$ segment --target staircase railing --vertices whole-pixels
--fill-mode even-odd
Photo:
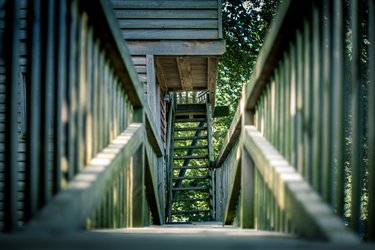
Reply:
[[[277,19],[271,29],[258,59],[255,71],[250,81],[244,88],[242,98],[216,165],[217,200],[222,203],[216,205],[217,213],[228,224],[236,222],[243,227],[282,231],[312,238],[319,238],[334,241],[358,241],[344,226],[344,221],[364,238],[373,239],[374,235],[375,172],[374,167],[374,86],[374,26],[374,1],[352,1],[349,7],[344,1],[312,1],[308,3],[290,0],[283,3]],[[349,29],[353,33],[347,37]]]
[[[64,230],[90,228],[106,228],[142,226],[150,222],[150,211],[154,224],[163,223],[163,201],[159,201],[165,191],[157,185],[164,177],[160,167],[160,158],[163,154],[160,140],[157,136],[155,126],[150,117],[150,111],[144,105],[144,97],[130,56],[108,2],[103,0],[90,1],[86,0],[57,1],[51,0],[1,1],[1,21],[5,29],[1,31],[1,70],[0,87],[6,102],[1,102],[2,124],[6,126],[1,141],[1,196],[0,231],[13,231],[23,227],[25,231],[46,230]],[[27,121],[21,119],[18,114],[19,98],[27,99]],[[26,97],[18,96],[20,81],[26,85]],[[19,151],[17,145],[21,137],[26,141],[26,149]],[[26,123],[26,131],[21,135],[19,123]]]

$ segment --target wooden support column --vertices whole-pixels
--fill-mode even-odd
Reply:
[[[241,101],[240,105],[242,105],[243,111],[242,109],[241,139],[240,143],[241,149],[241,183],[240,202],[241,206],[240,211],[240,224],[241,228],[254,228],[254,174],[254,165],[249,154],[244,146],[242,145],[245,139],[244,134],[244,129],[246,125],[253,124],[252,113],[246,109],[245,105]]]

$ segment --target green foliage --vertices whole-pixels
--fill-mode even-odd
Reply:
[[[242,91],[242,86],[249,80],[256,62],[257,57],[262,45],[271,22],[280,4],[280,0],[255,0],[251,1],[235,0],[224,0],[222,6],[223,34],[226,44],[226,53],[220,58],[216,97],[216,105],[228,105],[230,109],[229,116],[215,119],[213,125],[214,149],[216,157],[218,154],[237,107]]]

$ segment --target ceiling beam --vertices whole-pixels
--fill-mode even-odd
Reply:
[[[160,59],[159,59],[155,57],[155,60],[156,74],[159,84],[162,90],[162,91],[166,92],[168,89],[164,74],[163,68],[161,64]]]
[[[185,91],[189,91],[193,90],[193,84],[191,68],[190,59],[187,57],[178,57],[176,58],[177,66],[180,78],[181,89]]]

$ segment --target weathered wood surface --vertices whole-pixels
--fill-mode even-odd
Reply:
[[[373,249],[375,244],[363,245],[365,244],[327,243],[316,241],[308,241],[278,233],[264,231],[250,230],[242,230],[238,228],[230,226],[223,227],[218,223],[196,223],[188,225],[175,225],[155,226],[143,228],[130,229],[99,230],[91,232],[84,232],[75,234],[69,233],[62,235],[27,235],[23,234],[6,237],[7,236],[0,236],[0,240],[4,249],[55,249],[60,250],[89,248],[90,249],[111,249],[118,250],[126,248],[133,249],[153,249],[157,250],[172,249],[177,245],[179,249],[186,250],[194,249],[198,250],[217,249],[215,250],[233,249],[328,249],[342,249],[346,250],[353,249]]]
[[[314,192],[310,186],[296,170],[288,162],[257,130],[254,126],[244,126],[244,146],[251,156],[254,163],[266,183],[273,194],[280,208],[285,210],[297,232],[306,238],[327,240],[331,242],[341,243],[345,242],[352,243],[358,243],[359,239],[354,233],[348,230],[340,219],[335,215],[330,207]]]
[[[176,41],[162,41],[127,41],[127,43],[129,50],[132,55],[140,55],[144,54],[161,55],[184,55],[188,56],[195,55],[208,55],[206,56],[215,55],[222,55],[225,51],[225,40],[214,41],[210,40],[200,41],[182,41],[184,42]]]
[[[59,193],[43,208],[38,212],[26,226],[24,230],[28,232],[48,231],[63,232],[67,232],[73,229],[83,229],[87,218],[93,213],[102,197],[100,196],[107,190],[106,185],[112,181],[113,176],[118,174],[123,167],[123,161],[130,158],[138,149],[144,139],[143,128],[143,124],[131,123],[127,129],[102,151],[94,157],[86,167],[70,182],[68,187]],[[140,165],[136,163],[135,167]]]

